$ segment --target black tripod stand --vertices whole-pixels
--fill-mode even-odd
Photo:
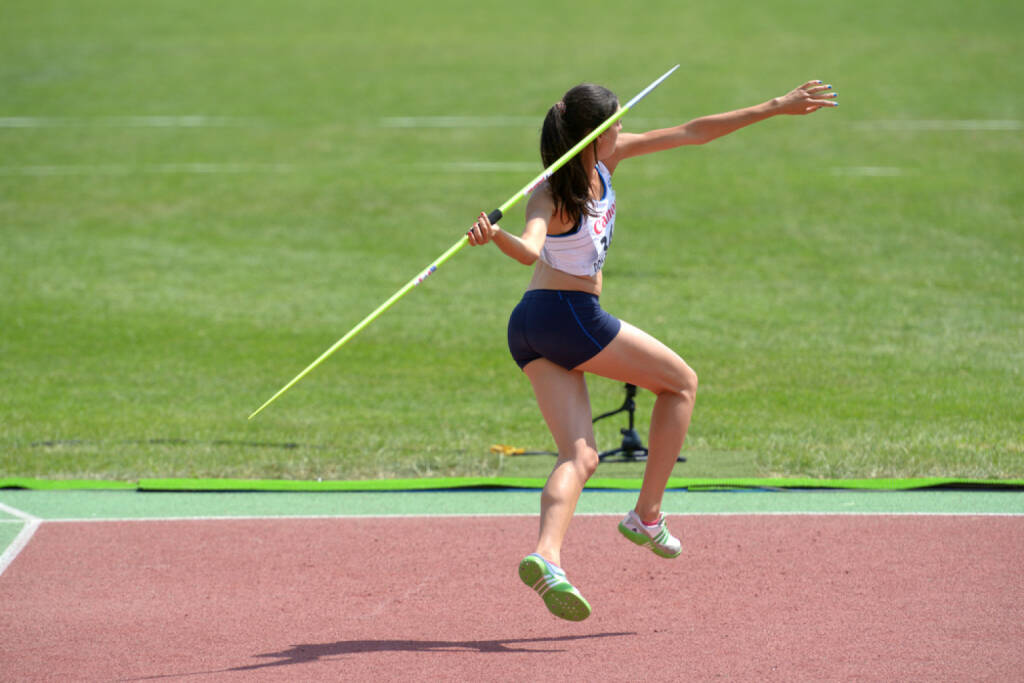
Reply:
[[[593,418],[593,423],[621,412],[628,412],[628,428],[619,429],[623,437],[620,447],[599,453],[599,460],[603,462],[605,458],[621,454],[623,461],[646,461],[648,454],[648,450],[643,444],[638,434],[634,429],[635,399],[637,388],[634,384],[625,383],[626,399],[621,407]],[[677,462],[686,462],[685,457],[679,456]]]

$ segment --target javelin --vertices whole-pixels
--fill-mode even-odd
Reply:
[[[250,420],[319,365],[353,337],[365,328],[415,286],[421,283],[468,243],[468,236],[464,234],[461,239],[348,332],[249,416]],[[649,85],[562,156],[498,208],[487,214],[492,225],[498,223],[506,211],[553,174],[623,116],[635,105],[659,85],[680,66],[676,65]]]

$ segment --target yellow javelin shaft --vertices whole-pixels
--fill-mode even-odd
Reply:
[[[468,237],[464,236],[461,240],[450,248],[421,273],[411,280],[336,342],[307,367],[284,386],[248,417],[249,421],[308,374],[342,346],[364,329],[378,317],[400,299],[412,288],[424,280],[468,242]]]
[[[251,414],[248,419],[252,419],[370,324],[400,299],[411,289],[422,282],[468,243],[468,237],[464,234],[461,239],[441,255],[424,270],[412,279],[354,327]],[[488,214],[490,220],[494,225],[500,220],[505,212],[537,187],[623,116],[638,102],[660,84],[680,66],[676,65],[649,85],[610,117],[499,207]]]

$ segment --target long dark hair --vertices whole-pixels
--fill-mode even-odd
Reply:
[[[541,158],[545,167],[552,164],[618,110],[618,100],[614,93],[599,85],[586,83],[574,87],[567,91],[561,100],[549,109],[543,124],[540,143]],[[587,172],[578,154],[549,178],[550,189],[557,210],[573,223],[579,220],[583,214],[594,215],[589,205],[590,188]]]

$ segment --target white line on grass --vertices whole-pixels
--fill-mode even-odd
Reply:
[[[418,164],[421,168],[453,172],[470,172],[474,173],[489,172],[538,172],[542,170],[538,162],[511,162],[468,161],[464,162],[430,163]]]
[[[163,174],[196,175],[260,173],[285,174],[297,172],[293,164],[228,162],[222,163],[200,162],[141,164],[137,165],[121,164],[36,165],[16,166],[0,166],[0,176],[47,177],[76,176],[121,176],[141,174]],[[539,170],[538,163],[523,161],[465,161],[461,162],[427,163],[415,164],[419,169],[453,173],[530,173]],[[831,168],[832,175],[863,177],[896,177],[910,174],[907,170],[897,167],[867,166],[853,166]]]
[[[379,120],[379,126],[386,128],[452,128],[539,128],[542,120],[539,116],[520,116],[494,115],[490,116],[418,116],[384,117]],[[939,119],[929,120],[913,119],[897,120],[873,120],[855,121],[851,125],[857,128],[891,131],[1014,131],[1024,129],[1024,122],[1013,119]],[[632,118],[628,122],[635,128],[654,126],[658,127],[675,125],[680,122],[667,119]]]
[[[527,128],[539,131],[543,122],[543,115],[520,116],[504,115],[480,116],[452,116],[412,116],[384,117],[378,120],[379,127],[390,128],[425,129],[501,128]],[[630,117],[627,122],[631,129],[665,127],[676,125],[681,122],[675,119],[659,118]]]
[[[0,576],[7,568],[27,545],[43,521],[39,518],[0,502],[0,510],[21,520],[24,525],[22,529],[9,546],[0,555]]]
[[[425,116],[385,117],[380,120],[380,126],[387,128],[480,128],[503,127],[539,127],[542,120],[534,116],[508,116],[497,115],[493,116]]]
[[[291,164],[229,162],[225,163],[187,162],[185,163],[168,163],[143,165],[117,164],[47,165],[13,166],[0,166],[0,175],[32,176],[36,177],[98,175],[131,175],[140,173],[153,174],[228,174],[255,173],[292,173],[295,169]]]
[[[1010,131],[1021,130],[1024,126],[1020,120],[972,119],[950,119],[948,120],[887,120],[861,121],[854,124],[857,128],[891,131]]]
[[[71,176],[119,176],[141,174],[233,174],[260,173],[283,174],[296,172],[295,165],[276,163],[231,163],[192,162],[188,163],[168,163],[143,165],[112,164],[0,166],[0,176],[50,177]],[[454,173],[528,173],[540,170],[536,162],[503,162],[469,161],[468,162],[424,163],[415,165],[420,169]]]
[[[161,116],[117,116],[95,117],[63,117],[29,116],[0,117],[0,128],[53,128],[76,127],[150,128],[192,128],[215,127],[235,127],[251,123],[251,120],[238,118],[200,115],[163,115]]]
[[[253,118],[201,115],[127,115],[123,116],[73,117],[47,116],[14,116],[0,117],[0,129],[90,127],[125,128],[193,128],[250,126],[259,121]],[[386,128],[449,128],[541,128],[542,117],[536,115],[526,116],[501,115],[479,116],[447,116],[392,116],[379,119],[378,126]],[[1014,131],[1024,129],[1024,122],[1013,119],[937,119],[931,120],[903,119],[855,121],[853,127],[892,131]],[[673,119],[653,118],[630,118],[633,127],[668,126],[680,123]]]
[[[835,167],[831,170],[833,175],[842,176],[873,177],[895,177],[908,174],[905,170],[899,167],[861,166],[852,166],[850,167]]]

